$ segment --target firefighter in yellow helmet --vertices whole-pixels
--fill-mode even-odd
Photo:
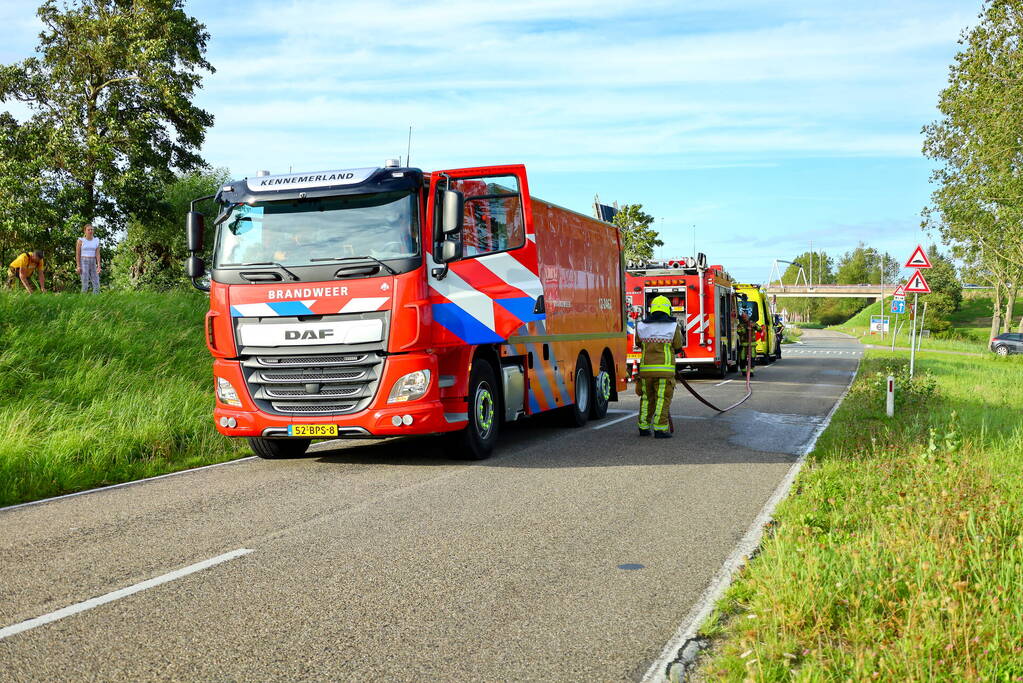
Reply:
[[[655,438],[670,438],[670,406],[675,386],[675,354],[684,347],[683,336],[679,324],[671,314],[671,303],[665,296],[658,296],[651,301],[648,316],[638,323],[636,333],[642,347],[642,356],[636,388],[640,401],[638,424],[640,436],[649,436],[652,429]]]

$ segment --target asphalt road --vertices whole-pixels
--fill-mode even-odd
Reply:
[[[605,419],[574,431],[536,422],[506,429],[497,456],[478,464],[448,460],[432,438],[319,444],[309,458],[283,461],[252,460],[37,505],[0,511],[0,680],[520,680],[559,681],[639,679],[659,653],[847,386],[860,355],[855,340],[810,330],[803,345],[786,347],[783,361],[757,370],[750,401],[720,417],[678,388],[673,407],[677,432],[673,440],[638,439],[632,415],[639,402],[630,392]],[[20,632],[9,627],[157,577],[167,582]],[[745,393],[742,380],[695,382],[711,401],[729,405]],[[238,550],[238,555],[180,577],[165,574]]]

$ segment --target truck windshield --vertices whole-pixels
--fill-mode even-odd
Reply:
[[[215,267],[224,267],[272,263],[288,266],[314,265],[314,258],[318,262],[331,258],[339,259],[369,256],[380,260],[415,257],[419,252],[415,196],[407,191],[317,199],[288,200],[235,205],[221,225],[218,235],[214,261]]]

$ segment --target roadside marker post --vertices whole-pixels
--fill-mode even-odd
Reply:
[[[894,416],[894,375],[889,375],[887,379],[886,409],[887,416],[890,418]]]

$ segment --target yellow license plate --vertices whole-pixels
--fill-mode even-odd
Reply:
[[[314,424],[306,425],[288,425],[288,432],[289,436],[313,438],[337,437],[338,433],[338,429],[337,425],[331,424],[324,424],[320,425]]]

